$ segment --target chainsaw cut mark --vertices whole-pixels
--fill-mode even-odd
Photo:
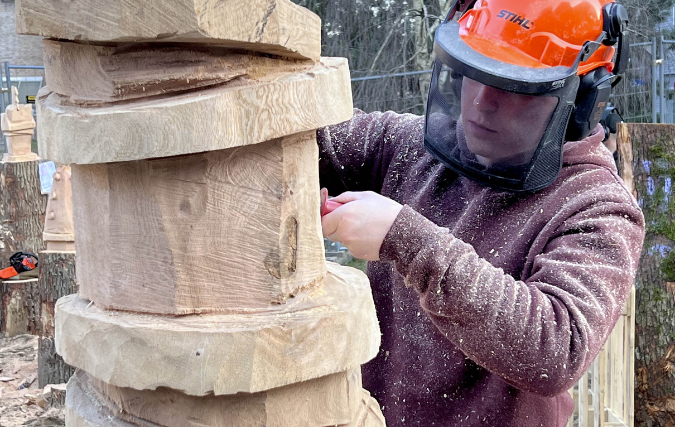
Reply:
[[[264,262],[269,274],[278,279],[285,279],[290,277],[296,272],[298,233],[298,223],[296,217],[288,217],[284,226],[284,231],[281,236],[279,247],[272,250],[267,256]]]

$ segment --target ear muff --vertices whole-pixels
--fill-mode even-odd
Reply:
[[[601,118],[609,100],[614,75],[605,68],[601,67],[589,72],[581,77],[580,82],[575,101],[575,109],[568,124],[565,140],[569,141],[575,141],[580,140],[588,136],[597,125]]]
[[[611,88],[618,80],[627,67],[629,52],[629,45],[625,34],[628,23],[628,15],[626,10],[622,5],[613,2],[603,5],[603,17],[604,25],[603,30],[606,36],[602,43],[607,46],[615,46],[617,51],[614,61],[613,74],[603,67],[597,68],[580,77],[580,85],[575,102],[575,110],[569,122],[566,134],[566,141],[574,141],[582,139],[589,135],[601,119],[609,99]]]
[[[611,133],[609,128],[607,126],[603,124],[604,136],[603,142],[608,140],[610,136]]]

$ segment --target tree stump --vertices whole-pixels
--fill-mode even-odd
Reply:
[[[8,280],[0,282],[0,294],[1,298],[0,311],[0,332],[5,333],[7,337],[25,334],[37,334],[40,322],[40,293],[38,289],[38,279],[27,279],[25,280]]]
[[[40,388],[50,384],[66,383],[74,372],[74,368],[64,362],[62,358],[56,352],[54,340],[54,313],[56,301],[64,296],[76,293],[78,289],[75,272],[75,253],[42,251],[40,255],[40,271],[39,280],[37,285],[40,299],[40,319],[38,331],[39,338],[38,355],[38,379]]]
[[[6,268],[10,256],[18,251],[30,252],[38,254],[44,247],[42,236],[47,200],[47,195],[42,195],[38,167],[40,160],[23,162],[0,162],[0,219],[2,226],[0,233],[0,239],[2,243],[0,250],[0,265]]]

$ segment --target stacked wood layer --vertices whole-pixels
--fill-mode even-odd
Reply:
[[[259,393],[197,398],[167,388],[154,392],[115,387],[101,382],[81,371],[75,375],[69,384],[66,403],[66,416],[70,426],[84,427],[103,426],[121,427],[150,426],[182,427],[192,425],[219,427],[302,427],[311,426],[368,427],[384,427],[384,421],[376,401],[361,386],[360,371],[356,369]]]
[[[103,308],[158,314],[183,314],[267,308],[272,304],[281,304],[304,288],[318,285],[323,280],[325,269],[319,212],[318,150],[314,131],[244,147],[169,158],[129,162],[73,166],[74,213],[80,294]]]
[[[72,0],[65,2],[49,0],[16,0],[16,29],[19,34],[37,35],[49,38],[103,44],[137,42],[153,42],[158,43],[181,42],[216,45],[262,52],[293,58],[319,60],[321,45],[321,23],[318,16],[288,0],[249,0],[245,2],[226,0],[152,0],[136,1],[114,0]]]
[[[260,79],[242,79],[196,91],[190,90],[169,96],[142,98],[134,101],[95,107],[83,107],[61,102],[65,99],[48,86],[40,90],[37,99],[40,155],[49,159],[70,164],[85,164],[127,161],[205,152],[255,144],[345,121],[352,116],[352,101],[347,60],[338,58],[324,58],[321,62],[304,71],[293,73],[285,72],[270,74]]]
[[[104,310],[75,295],[59,299],[56,308],[56,348],[67,363],[83,370],[112,385],[141,389],[172,388],[191,395],[253,393],[347,370],[367,362],[377,354],[380,342],[380,334],[368,281],[364,274],[352,268],[329,264],[331,269],[323,285],[301,293],[285,304],[254,313],[197,315],[177,317],[150,315]]]

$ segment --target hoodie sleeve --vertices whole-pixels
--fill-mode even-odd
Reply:
[[[528,255],[528,273],[518,280],[479,256],[472,246],[453,236],[448,229],[439,227],[406,205],[400,213],[381,247],[380,258],[384,261],[393,261],[398,272],[404,277],[406,285],[417,289],[423,307],[439,330],[471,359],[519,389],[547,396],[559,395],[574,384],[598,354],[616,322],[633,284],[644,235],[644,221],[641,212],[629,194],[618,182],[605,179],[592,190],[569,200],[553,222],[537,252]]]
[[[423,117],[405,114],[375,112],[367,114],[359,110],[354,110],[354,117],[349,121],[317,130],[317,139],[320,151],[320,160],[319,164],[321,185],[327,187],[331,195],[337,195],[345,191],[371,191],[380,192],[383,184],[384,178],[395,153],[406,140],[410,139],[413,133],[422,131]]]

